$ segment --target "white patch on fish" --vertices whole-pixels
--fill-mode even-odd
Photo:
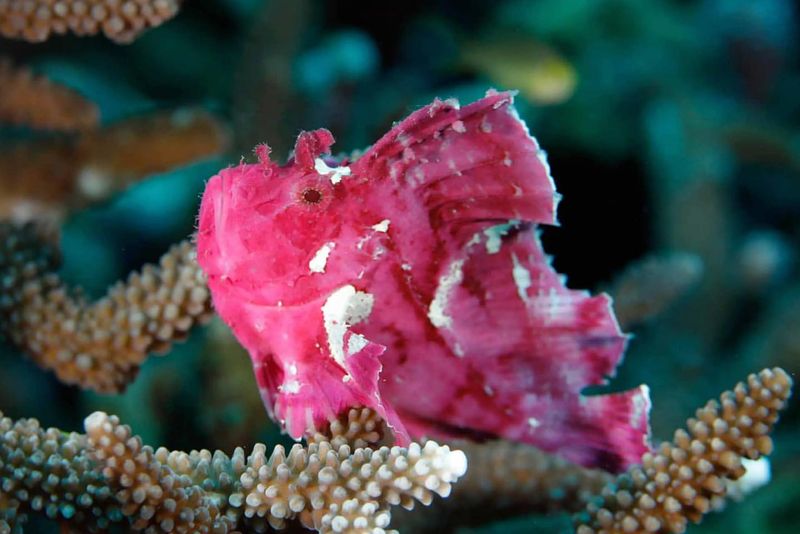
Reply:
[[[517,290],[519,297],[527,304],[529,300],[529,298],[526,291],[531,287],[532,283],[530,272],[520,264],[517,255],[512,253],[512,257],[513,265],[512,274]]]
[[[345,285],[331,293],[322,307],[324,325],[327,336],[328,346],[333,357],[340,365],[344,366],[345,357],[344,346],[344,336],[348,328],[364,320],[370,315],[374,302],[374,296],[369,293],[357,291],[352,285]]]
[[[649,387],[646,385],[641,385],[641,395],[634,396],[633,401],[633,411],[632,409],[629,423],[631,427],[636,428],[642,417],[645,416],[649,405]]]
[[[463,268],[464,260],[459,260],[451,263],[448,271],[445,275],[441,276],[432,301],[429,306],[428,317],[432,324],[438,328],[446,327],[448,328],[452,326],[452,318],[448,316],[445,312],[451,291],[463,280]]]
[[[309,262],[309,268],[312,273],[324,273],[329,255],[335,246],[335,242],[328,242],[323,245],[315,254]]]
[[[376,231],[386,233],[388,230],[390,224],[390,220],[389,219],[385,219],[380,222],[376,224],[371,226],[372,229]]]
[[[288,380],[278,387],[279,391],[289,394],[294,394],[298,393],[301,387],[300,382],[296,380]]]
[[[362,335],[358,334],[354,334],[349,337],[347,351],[350,356],[359,352],[368,344],[368,340]]]
[[[342,178],[351,174],[351,170],[349,166],[329,167],[325,161],[320,158],[315,158],[315,169],[318,174],[325,176],[329,176],[332,184],[335,185],[341,182]]]

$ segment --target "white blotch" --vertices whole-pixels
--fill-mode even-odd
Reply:
[[[378,259],[386,252],[385,248],[379,245],[378,245],[373,252],[372,257],[373,261]]]
[[[633,410],[632,410],[629,423],[632,428],[637,428],[644,416],[646,422],[646,414],[650,404],[649,401],[649,386],[645,385],[640,386],[641,394],[634,396],[633,401]]]
[[[468,461],[466,456],[461,450],[451,450],[445,458],[445,469],[451,476],[455,478],[463,476],[466,472],[468,467]]]
[[[352,376],[348,374],[344,374],[346,375],[343,375],[342,380],[343,383],[346,383],[352,380]]]
[[[494,392],[493,388],[489,385],[484,385],[484,391],[486,394],[486,395],[491,397],[494,396]]]
[[[502,237],[508,234],[508,232],[519,225],[520,221],[512,219],[507,224],[497,225],[484,230],[483,233],[487,238],[486,245],[486,249],[489,254],[494,254],[500,251],[502,243]],[[471,239],[470,244],[477,237],[480,239],[477,234]]]
[[[371,228],[376,231],[381,232],[387,232],[390,224],[390,220],[389,219],[385,219],[380,222],[372,226]]]
[[[746,470],[745,474],[735,481],[728,481],[728,490],[736,500],[740,500],[745,496],[749,494],[770,482],[771,476],[771,465],[768,457],[762,457],[756,460],[752,460],[747,458],[741,458],[742,465]]]
[[[510,167],[513,163],[513,161],[510,155],[510,153],[506,152],[505,151],[503,162],[502,160],[503,165]]]
[[[296,375],[298,371],[297,368],[297,366],[293,363],[289,365],[289,373],[292,375]]]
[[[401,264],[401,269],[405,271],[409,271],[413,268],[412,267],[409,263],[405,263]]]
[[[488,115],[484,115],[483,119],[481,121],[480,126],[479,126],[481,131],[485,133],[491,133],[492,131],[492,126],[490,122],[489,121]]]
[[[463,280],[463,268],[464,260],[459,260],[451,263],[448,271],[445,275],[441,276],[432,301],[431,301],[428,312],[429,319],[434,326],[438,328],[444,327],[448,328],[452,326],[452,318],[448,316],[445,312],[451,291]]]
[[[349,166],[333,167],[329,167],[325,161],[320,158],[315,158],[315,169],[318,174],[330,177],[331,183],[335,185],[341,182],[342,178],[351,174],[351,170]]]
[[[531,429],[535,429],[538,428],[541,424],[541,422],[537,419],[533,417],[529,417],[527,421],[528,424]]]
[[[282,392],[289,394],[295,394],[299,392],[301,385],[298,380],[290,380],[283,383],[278,389]]]
[[[460,133],[464,133],[467,131],[463,121],[459,120],[452,122],[452,128],[455,132]]]
[[[347,351],[349,355],[355,354],[361,351],[368,344],[368,340],[363,336],[359,334],[354,334],[349,337]]]
[[[359,292],[351,285],[345,285],[331,293],[322,307],[323,319],[329,348],[332,356],[340,365],[344,365],[344,336],[349,326],[354,325],[362,321],[370,315],[374,302],[374,295],[364,292]]]
[[[527,290],[531,287],[532,283],[530,272],[520,264],[517,255],[512,253],[512,258],[513,264],[512,275],[519,295],[522,300],[527,303],[528,299]]]
[[[91,166],[87,166],[82,168],[78,175],[77,185],[79,189],[84,195],[90,199],[99,199],[108,195],[112,189],[113,183],[108,174],[97,168]]]
[[[459,110],[460,108],[460,103],[458,99],[453,97],[451,97],[444,100],[444,104],[455,110]]]
[[[498,227],[493,227],[483,231],[487,236],[486,249],[489,254],[494,254],[499,252],[502,242],[502,233],[494,230]]]
[[[746,470],[743,476],[735,480],[725,479],[726,492],[726,496],[736,501],[741,501],[748,495],[770,482],[771,476],[771,465],[768,457],[762,457],[756,460],[751,460],[747,458],[742,458],[741,463]]]
[[[335,245],[333,242],[328,242],[323,245],[315,254],[309,262],[309,268],[311,272],[318,273],[323,273],[325,270],[328,258]]]
[[[463,358],[465,353],[463,347],[457,342],[454,344],[453,351],[457,357]]]

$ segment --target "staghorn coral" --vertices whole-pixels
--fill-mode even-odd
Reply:
[[[403,532],[430,533],[446,531],[458,525],[473,525],[495,521],[501,518],[524,514],[580,511],[603,487],[614,479],[614,475],[599,469],[588,469],[528,445],[503,441],[476,443],[459,440],[449,444],[467,454],[469,468],[467,473],[455,488],[450,499],[435,502],[430,508],[409,513],[399,512],[394,522]]]
[[[182,109],[177,111],[161,112],[122,121],[83,134],[76,139],[51,139],[19,143],[9,149],[0,152],[0,217],[20,222],[45,219],[59,221],[67,212],[107,198],[112,194],[140,179],[222,151],[228,142],[226,132],[214,117],[201,110]]]
[[[586,513],[576,517],[577,534],[641,532],[685,532],[689,521],[698,523],[704,514],[723,505],[728,487],[727,481],[736,480],[744,475],[743,459],[755,460],[772,452],[770,432],[791,393],[792,379],[781,368],[763,370],[720,396],[720,402],[710,401],[696,412],[696,418],[688,419],[687,430],[677,429],[672,443],[663,443],[659,449],[644,456],[641,465],[632,468],[604,489],[598,501],[589,503]]]
[[[373,410],[366,408],[352,408],[338,418],[331,421],[323,432],[317,432],[307,438],[310,443],[320,443],[324,441],[330,441],[335,448],[345,444],[353,448],[374,448],[394,441],[391,431],[387,426],[384,420]]]
[[[0,509],[0,532],[19,532],[29,513],[38,513],[55,520],[68,521],[72,527],[88,530],[93,532],[107,528],[109,523],[121,520],[123,516],[111,490],[104,482],[103,478],[88,454],[86,436],[75,433],[66,433],[54,428],[44,429],[36,419],[22,419],[13,421],[0,413]]]
[[[164,352],[174,341],[183,339],[194,325],[211,316],[211,303],[204,276],[196,264],[194,246],[188,241],[180,242],[162,256],[158,265],[146,265],[140,273],[133,272],[125,282],[117,282],[104,297],[93,303],[66,287],[54,273],[57,257],[52,245],[43,241],[34,227],[0,223],[0,280],[4,286],[0,304],[0,331],[21,348],[39,365],[54,372],[61,381],[105,393],[121,391],[135,377],[139,367],[150,352]]]
[[[0,531],[10,531],[26,513],[37,512],[92,532],[104,529],[111,523],[129,522],[133,530],[151,532],[258,532],[286,526],[286,521],[298,518],[304,526],[326,532],[382,532],[391,519],[389,506],[399,504],[410,509],[416,500],[429,505],[434,493],[447,497],[452,483],[462,476],[467,465],[463,453],[431,442],[406,448],[352,449],[347,445],[322,441],[305,447],[296,444],[288,453],[279,445],[268,456],[264,444],[257,444],[248,457],[240,447],[230,457],[220,451],[194,451],[187,453],[143,446],[141,440],[116,418],[97,411],[85,419],[86,434],[67,434],[53,428],[43,430],[35,419],[15,421],[0,416],[0,470],[3,480],[0,497],[8,505],[0,519]]]
[[[29,69],[15,66],[7,58],[0,58],[0,123],[7,123],[25,126],[36,129],[63,131],[87,130],[97,126],[99,119],[99,112],[96,106],[72,90],[51,81],[44,77],[35,75]]]
[[[703,273],[703,264],[698,256],[687,253],[674,253],[658,256],[647,256],[629,266],[616,278],[610,291],[613,298],[615,312],[620,325],[624,329],[653,318],[684,294],[699,281]]]
[[[353,409],[342,420],[331,422],[329,440],[319,433],[307,448],[296,444],[288,453],[278,445],[269,456],[265,445],[256,445],[248,456],[240,447],[230,457],[219,451],[193,451],[189,453],[148,447],[115,417],[97,411],[85,420],[86,435],[41,428],[35,420],[12,421],[0,415],[0,500],[4,505],[0,528],[9,531],[30,512],[41,513],[87,531],[103,530],[109,523],[128,522],[136,530],[151,532],[258,532],[297,524],[329,532],[382,532],[391,520],[389,506],[399,504],[410,510],[416,500],[429,505],[434,492],[445,497],[470,460],[470,474],[449,499],[413,515],[400,513],[399,525],[417,532],[434,532],[445,524],[450,527],[516,513],[573,510],[589,502],[588,512],[576,517],[578,534],[597,532],[684,532],[688,520],[697,521],[705,512],[719,507],[732,482],[743,475],[742,456],[753,459],[772,451],[769,433],[790,393],[791,379],[780,368],[760,372],[721,396],[721,405],[711,401],[689,423],[690,434],[678,429],[674,444],[663,444],[659,453],[647,453],[642,464],[609,483],[609,473],[587,470],[524,445],[495,442],[479,445],[459,442],[456,450],[430,442],[405,448],[354,449],[346,442],[373,442],[381,436],[374,411]]]
[[[145,176],[170,169],[178,165],[223,151],[227,144],[227,132],[214,116],[200,109],[185,108],[155,113],[139,117],[132,117],[86,135],[77,147],[78,153],[85,154],[81,177],[84,187],[102,195],[108,194],[110,188],[105,183],[126,184]],[[89,179],[94,187],[89,188]]]
[[[159,25],[176,15],[180,6],[181,0],[0,0],[0,35],[7,38],[21,39],[31,42],[39,42],[47,40],[51,34],[64,34],[69,32],[79,36],[95,35],[101,32],[110,39],[118,43],[129,43],[145,30]]]

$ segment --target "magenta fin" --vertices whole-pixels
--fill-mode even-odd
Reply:
[[[587,386],[605,384],[621,361],[627,338],[618,328],[607,295],[591,296],[586,292],[568,289],[545,255],[535,232],[528,223],[499,227],[478,235],[467,249],[461,268],[461,281],[447,297],[443,315],[450,321],[439,331],[461,362],[451,377],[457,387],[458,402],[444,408],[443,413],[427,415],[461,427],[527,442],[585,465],[621,469],[637,461],[647,449],[649,430],[647,424],[649,401],[642,389],[611,395],[584,396],[580,392]]]
[[[518,219],[542,223],[554,223],[557,194],[543,152],[515,113],[512,93],[491,92],[484,98],[460,109],[455,101],[438,101],[417,111],[394,127],[352,166],[370,176],[383,176],[398,181],[397,187],[411,187],[416,190],[430,215],[432,227],[436,229],[448,224],[464,225],[480,221],[485,228],[499,221]]]

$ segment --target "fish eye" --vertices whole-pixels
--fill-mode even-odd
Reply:
[[[307,204],[319,204],[323,199],[323,194],[319,189],[308,187],[303,190],[301,194],[301,199]]]

